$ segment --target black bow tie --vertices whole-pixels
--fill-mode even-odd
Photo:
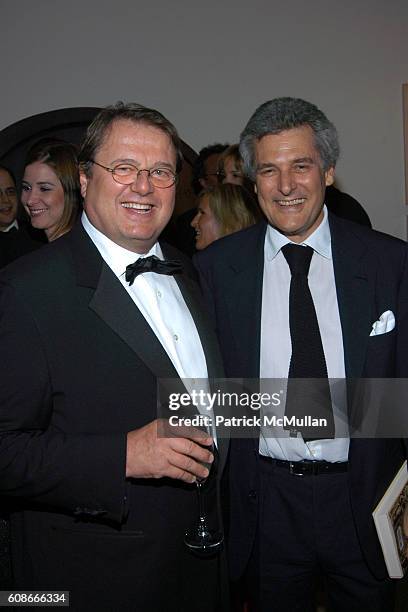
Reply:
[[[126,267],[126,280],[131,286],[136,278],[139,274],[146,272],[154,272],[159,274],[172,275],[182,272],[183,267],[180,261],[174,260],[161,260],[155,255],[144,258],[139,258],[135,263],[131,264]]]

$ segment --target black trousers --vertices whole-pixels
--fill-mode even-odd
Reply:
[[[261,491],[258,536],[248,571],[252,609],[263,612],[316,612],[316,591],[323,586],[326,593],[327,609],[333,612],[393,612],[394,584],[391,580],[378,581],[370,572],[364,560],[354,524],[349,496],[348,473],[339,473],[296,476],[270,462],[260,459]]]

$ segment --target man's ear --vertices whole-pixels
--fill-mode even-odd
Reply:
[[[84,170],[81,166],[79,169],[80,188],[82,197],[85,199],[87,191],[88,179]]]
[[[334,183],[335,173],[335,169],[334,167],[330,167],[326,172],[325,170],[325,185],[328,186],[332,185]]]

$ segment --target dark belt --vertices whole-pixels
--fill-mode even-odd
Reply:
[[[348,472],[348,462],[333,462],[335,463],[324,461],[309,461],[307,460],[294,462],[290,461],[275,459],[261,455],[260,454],[260,459],[279,468],[287,470],[290,474],[298,476],[340,473]]]

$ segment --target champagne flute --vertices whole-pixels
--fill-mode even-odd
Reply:
[[[222,545],[224,537],[222,532],[218,530],[213,530],[209,528],[205,505],[205,492],[203,488],[209,476],[206,478],[196,480],[196,486],[198,502],[198,520],[186,531],[184,539],[185,545],[196,554],[200,556],[209,556],[214,554],[219,551]],[[214,454],[214,464],[201,462],[209,471],[214,470],[214,466],[218,452],[214,444],[210,447],[206,447]],[[208,435],[212,435],[207,430]]]

